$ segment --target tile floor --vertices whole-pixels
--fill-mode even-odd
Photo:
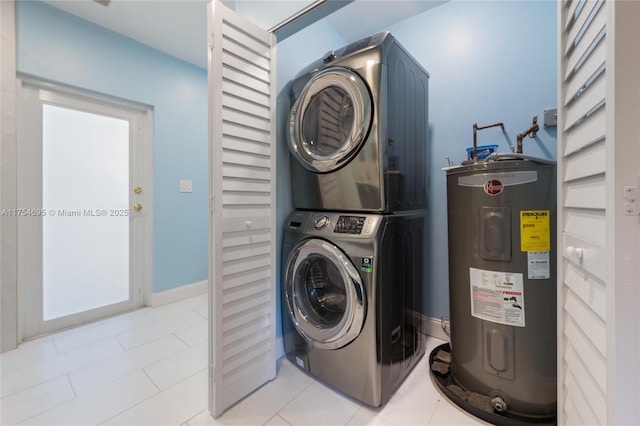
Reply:
[[[207,411],[207,297],[203,295],[164,306],[140,310],[26,342],[17,349],[0,355],[0,425],[11,425],[205,425],[474,425],[485,424],[455,407],[440,395],[429,379],[426,355],[387,404],[382,409],[371,409],[320,384],[283,358],[278,361],[277,377],[214,420]],[[427,353],[442,342],[437,339],[427,338]]]

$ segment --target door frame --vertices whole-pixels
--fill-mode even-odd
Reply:
[[[139,199],[144,208],[143,223],[135,234],[130,234],[130,247],[135,243],[139,252],[137,273],[133,274],[134,269],[130,270],[130,279],[141,283],[135,287],[138,294],[130,294],[130,300],[91,310],[104,317],[122,313],[123,309],[134,309],[148,304],[152,295],[153,247],[153,198],[153,110],[151,106],[40,79],[25,75],[18,75],[17,82],[18,142],[25,137],[20,130],[21,114],[24,114],[27,106],[34,106],[34,101],[28,99],[30,91],[37,91],[39,98],[38,107],[44,103],[74,108],[59,100],[69,100],[84,111],[102,114],[100,105],[105,109],[114,109],[127,111],[134,117],[133,124],[138,129],[132,129],[130,134],[136,131],[137,135],[131,142],[137,141],[140,145],[138,149],[130,149],[130,164],[137,163],[140,169],[133,177],[139,180],[136,184],[144,188]],[[18,279],[18,343],[30,337],[65,328],[96,320],[88,317],[83,312],[50,320],[46,323],[42,321],[42,306],[34,306],[41,312],[37,315],[30,311],[27,301],[37,297],[42,301],[42,296],[34,295],[35,291],[41,291],[41,284],[30,287],[27,283],[29,271],[25,263],[25,240],[30,237],[21,231],[18,223],[17,265]],[[18,143],[18,158],[17,169],[18,205],[24,196],[24,187],[26,180],[21,150],[26,149]],[[41,135],[42,129],[36,129]]]

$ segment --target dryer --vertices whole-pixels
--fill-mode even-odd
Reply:
[[[285,228],[283,245],[282,322],[285,354],[290,361],[324,383],[370,406],[379,406],[386,402],[425,352],[421,323],[423,278],[424,212],[390,215],[309,211],[297,211],[290,216]]]
[[[291,155],[291,173],[293,202],[295,209],[350,211],[387,212],[427,209],[428,181],[428,86],[429,74],[406,51],[389,32],[369,37],[332,52],[301,71],[292,82],[292,104],[288,124],[288,138]]]

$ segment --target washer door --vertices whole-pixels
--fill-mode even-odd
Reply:
[[[323,239],[311,238],[298,243],[289,256],[286,267],[285,292],[290,316],[294,325],[300,334],[315,346],[324,349],[335,349],[345,346],[359,335],[365,320],[366,304],[365,290],[362,279],[355,266],[339,248]]]
[[[368,134],[372,120],[372,103],[370,94],[366,84],[356,73],[345,68],[331,67],[319,72],[306,84],[291,111],[289,121],[289,134],[290,150],[306,169],[319,173],[326,173],[334,171],[345,165],[358,153]]]

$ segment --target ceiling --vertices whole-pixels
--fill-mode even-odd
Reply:
[[[202,68],[206,68],[207,51],[206,46],[206,12],[208,0],[112,0],[88,1],[44,0],[48,4],[86,20],[138,41],[144,44]],[[353,41],[374,33],[444,3],[447,0],[355,0],[325,18],[346,40]],[[225,0],[224,3],[268,30],[310,4],[314,0],[282,0],[268,1],[246,0]]]
[[[358,40],[381,31],[397,23],[401,22],[445,3],[448,0],[356,0],[325,18],[349,43]]]

